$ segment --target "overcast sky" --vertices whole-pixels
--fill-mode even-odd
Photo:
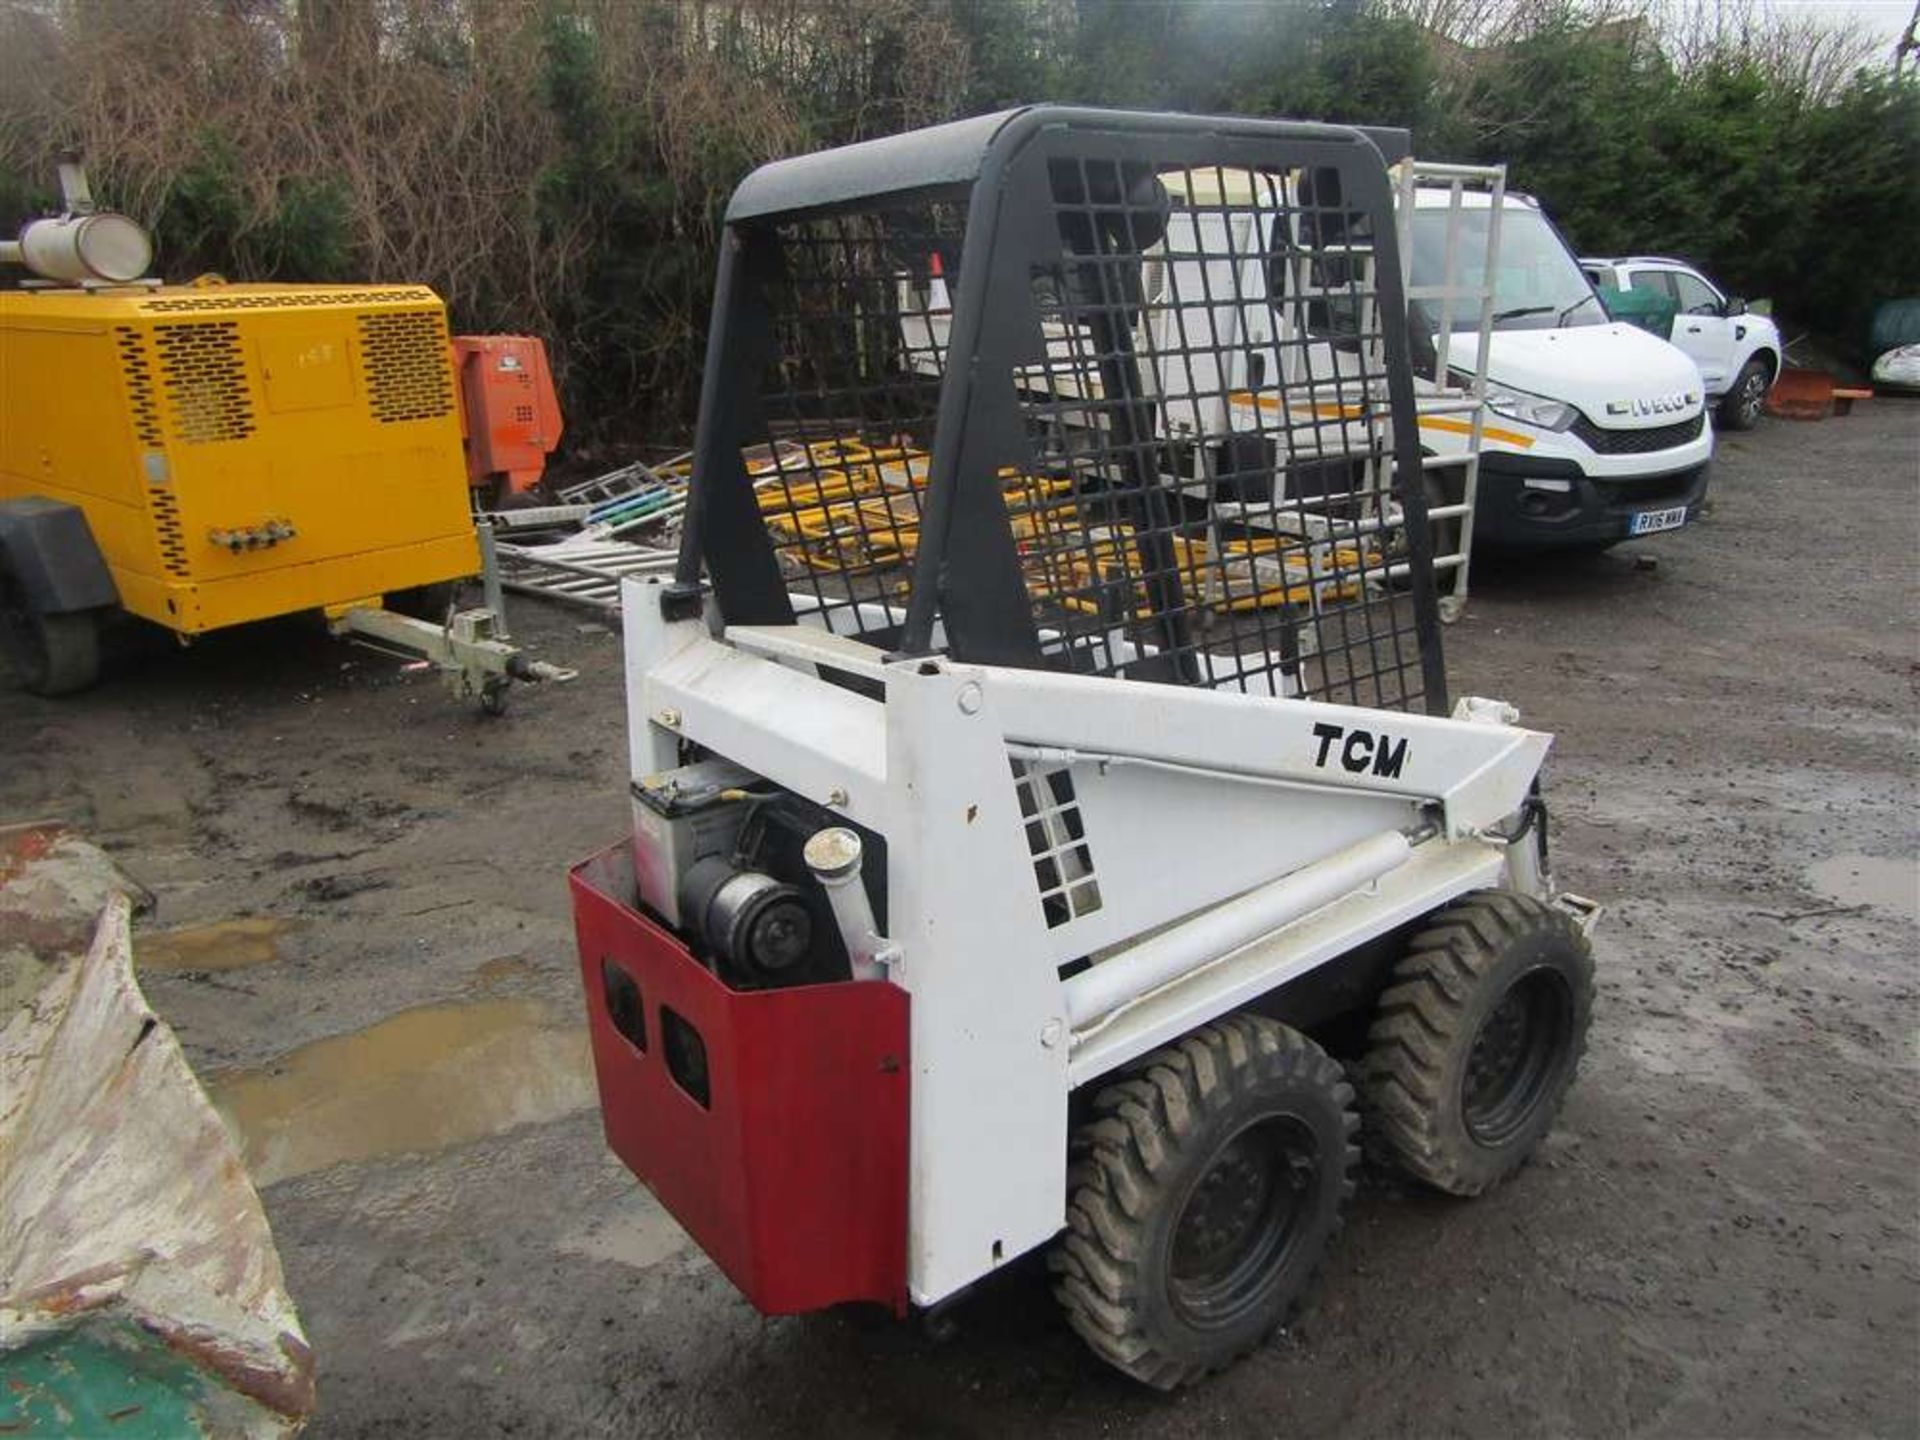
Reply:
[[[1914,10],[1912,0],[1774,0],[1775,7],[1784,12],[1826,14],[1841,23],[1853,22],[1876,37],[1884,40],[1889,50],[1901,35]]]

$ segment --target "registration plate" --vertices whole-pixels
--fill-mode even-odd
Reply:
[[[1688,509],[1684,506],[1637,512],[1631,518],[1629,534],[1638,536],[1681,528],[1686,522]]]

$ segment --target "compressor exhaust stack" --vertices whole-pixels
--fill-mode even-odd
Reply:
[[[137,282],[145,276],[153,257],[151,240],[144,228],[125,215],[96,208],[80,154],[72,150],[62,154],[57,165],[64,209],[60,215],[29,221],[16,240],[0,241],[0,263],[21,265],[45,282],[72,285],[119,285]]]

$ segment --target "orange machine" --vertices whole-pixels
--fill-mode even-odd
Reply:
[[[542,477],[547,456],[557,447],[564,425],[543,342],[533,336],[454,336],[453,345],[460,379],[468,480],[481,508],[495,508],[510,497],[530,490]]]

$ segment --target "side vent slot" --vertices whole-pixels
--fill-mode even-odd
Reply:
[[[170,490],[150,484],[147,493],[156,531],[162,565],[170,576],[183,579],[189,576],[190,567],[177,503]]]
[[[442,315],[437,311],[363,313],[358,319],[361,361],[371,415],[382,424],[438,418],[452,413],[454,402],[447,338]]]
[[[367,291],[355,290],[298,289],[247,294],[232,294],[222,291],[203,296],[157,298],[142,302],[138,308],[145,313],[168,313],[327,307],[343,307],[392,303],[434,301],[437,297],[429,289]]]
[[[1049,928],[1056,928],[1102,908],[1101,895],[1070,770],[1065,767],[1041,769],[1017,760],[1012,762],[1015,784],[1041,902]]]
[[[603,993],[609,1018],[616,1031],[638,1050],[644,1052],[649,1048],[646,1035],[644,1002],[639,985],[628,971],[616,963],[611,957],[603,956],[601,962]]]
[[[173,579],[189,578],[190,568],[178,506],[170,488],[170,472],[157,388],[146,341],[139,329],[123,325],[114,329],[135,437],[142,450],[145,489],[162,568]]]
[[[171,410],[173,438],[188,444],[245,439],[255,428],[253,408],[235,321],[167,323],[156,327],[162,380]]]
[[[163,448],[164,441],[159,412],[158,399],[146,350],[141,334],[131,326],[116,327],[115,334],[136,436],[141,445],[149,449]]]
[[[659,1012],[660,1029],[667,1070],[676,1086],[703,1109],[712,1108],[711,1079],[707,1050],[704,1039],[695,1027],[670,1007],[662,1006]]]

